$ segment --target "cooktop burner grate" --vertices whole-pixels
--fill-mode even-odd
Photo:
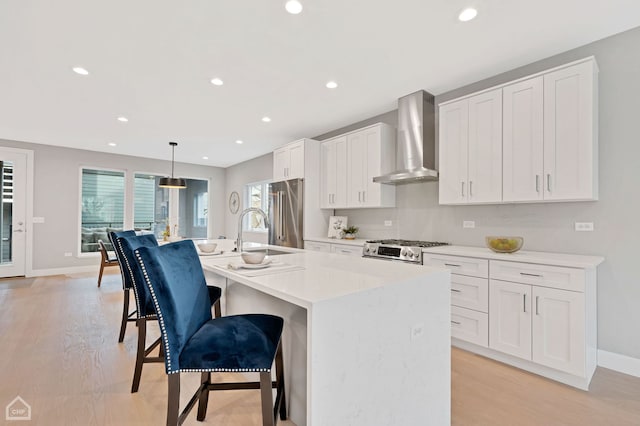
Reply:
[[[381,240],[368,240],[367,243],[373,243],[387,245],[405,246],[426,248],[427,247],[434,247],[438,246],[449,245],[449,243],[440,242],[422,241],[411,240],[395,239],[385,239]]]

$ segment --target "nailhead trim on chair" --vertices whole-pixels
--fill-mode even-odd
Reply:
[[[134,293],[137,310],[137,319],[148,318],[155,318],[155,314],[140,315],[141,310],[140,307],[139,296],[134,276],[132,270],[131,266],[128,261],[127,257],[123,255],[124,260],[126,264],[128,272],[131,277],[132,285]],[[122,243],[120,237],[115,239],[117,239],[117,243],[120,249],[120,253],[124,253],[122,246]],[[121,272],[123,276],[122,278],[124,283],[124,272],[121,266]]]
[[[168,340],[163,316],[162,316],[156,296],[152,286],[144,264],[139,254],[139,250],[135,250],[135,254],[141,267],[144,276],[151,294],[154,304],[163,339],[165,343],[165,357],[167,365],[167,369],[171,370],[171,361]],[[179,369],[174,371],[168,371],[167,374],[171,374],[183,372],[271,372],[271,368],[266,369]]]

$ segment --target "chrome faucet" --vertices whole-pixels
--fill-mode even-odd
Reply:
[[[242,252],[243,239],[242,238],[243,229],[242,225],[243,219],[246,214],[250,212],[255,212],[261,214],[264,219],[265,227],[269,230],[269,221],[266,213],[262,210],[258,208],[252,207],[246,209],[242,211],[239,217],[238,224],[238,235],[236,243],[236,249],[238,253]]]

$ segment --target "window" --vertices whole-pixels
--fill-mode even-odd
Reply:
[[[82,175],[81,192],[81,224],[80,253],[98,252],[98,240],[102,240],[110,249],[108,231],[119,231],[124,229],[124,204],[125,182],[124,172],[120,171],[89,169],[83,168],[81,171]]]
[[[268,182],[260,182],[246,185],[244,197],[245,197],[245,206],[259,208],[268,214]],[[263,216],[255,212],[252,212],[245,216],[243,227],[243,230],[247,231],[262,232],[267,232]]]
[[[168,223],[169,213],[169,189],[159,187],[158,182],[161,177],[147,174],[137,173],[134,176],[134,229],[140,231],[148,231],[153,233],[157,238],[161,239]]]
[[[208,181],[197,179],[186,179],[187,188],[178,190],[178,215],[179,235],[186,238],[208,238]]]

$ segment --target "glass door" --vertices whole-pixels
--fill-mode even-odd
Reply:
[[[27,155],[6,150],[0,149],[0,277],[25,276],[26,256],[26,175]]]

